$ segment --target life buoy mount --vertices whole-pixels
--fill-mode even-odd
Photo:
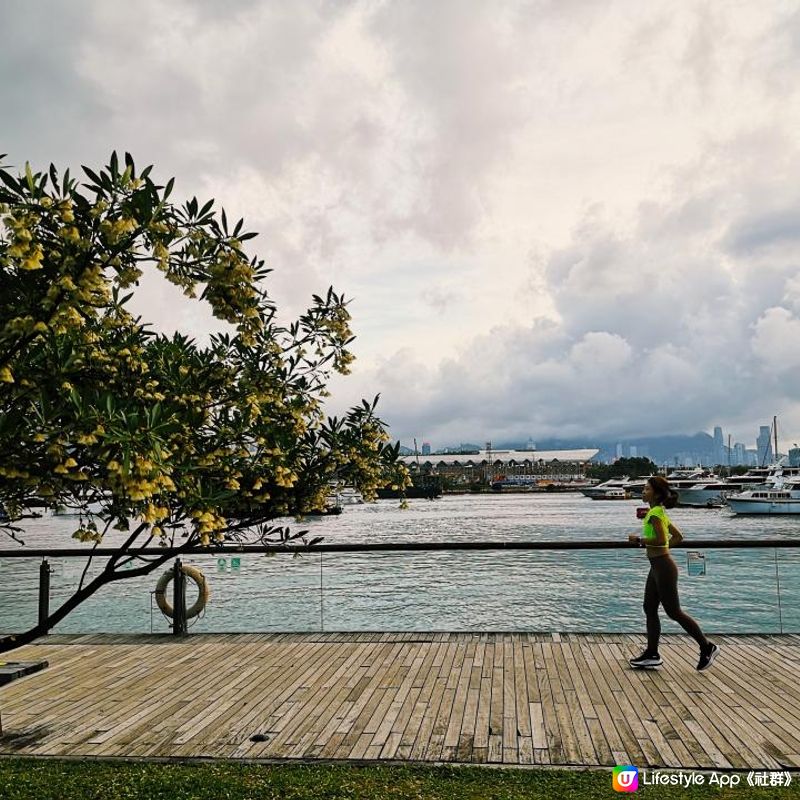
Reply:
[[[210,599],[210,589],[209,584],[202,572],[198,568],[183,564],[180,569],[186,577],[194,581],[198,589],[198,596],[195,602],[186,609],[186,619],[193,618],[201,613]],[[174,614],[174,608],[167,598],[167,588],[174,577],[174,569],[169,569],[160,576],[155,591],[155,597],[158,607],[165,616],[172,618]]]

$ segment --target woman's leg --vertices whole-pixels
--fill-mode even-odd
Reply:
[[[660,601],[658,587],[652,567],[652,565],[646,582],[643,608],[646,616],[647,630],[647,648],[646,653],[650,655],[654,655],[658,653],[661,628],[658,612],[658,608]]]
[[[683,628],[698,644],[703,652],[711,646],[697,622],[682,610],[680,606],[677,584],[678,580],[678,573],[677,566],[671,556],[667,555],[653,560],[651,564],[651,573],[654,577],[661,603],[668,616],[680,624]]]

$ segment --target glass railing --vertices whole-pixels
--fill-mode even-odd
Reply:
[[[210,587],[210,601],[200,616],[189,620],[189,632],[488,631],[634,632],[643,630],[642,598],[648,566],[644,552],[636,548],[592,545],[567,549],[539,543],[530,549],[450,549],[446,543],[433,550],[413,550],[404,545],[382,551],[353,545],[344,551],[315,549],[298,552],[222,552],[181,555],[182,563],[199,567]],[[723,633],[800,633],[800,545],[779,546],[708,546],[675,550],[682,606],[709,631]],[[159,611],[153,594],[159,577],[172,566],[171,560],[147,576],[122,580],[105,586],[77,608],[52,630],[56,633],[99,632],[170,632],[172,622]],[[33,627],[38,617],[40,557],[8,556],[0,553],[0,632],[19,632]],[[50,557],[50,611],[55,611],[78,587],[86,562],[85,553],[73,558],[62,553]],[[689,552],[702,552],[705,575],[689,574]],[[192,606],[198,592],[192,581],[187,581],[187,605]],[[106,559],[96,558],[86,580],[99,572]],[[662,613],[664,632],[681,630]],[[166,595],[172,602],[172,585]]]

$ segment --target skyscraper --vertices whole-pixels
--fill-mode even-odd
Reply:
[[[422,447],[421,454],[425,456],[432,454],[431,453],[431,446],[429,442],[424,442],[422,443]]]
[[[713,464],[723,464],[727,462],[722,429],[719,425],[714,428],[714,441]]]
[[[756,441],[757,445],[758,465],[769,465],[773,460],[773,454],[771,438],[771,430],[769,426],[760,426],[760,432]]]

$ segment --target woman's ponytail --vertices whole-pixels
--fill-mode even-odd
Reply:
[[[648,479],[648,482],[651,486],[655,494],[655,497],[658,503],[669,509],[673,508],[677,505],[679,497],[678,493],[672,488],[664,477],[660,476],[653,476]]]

